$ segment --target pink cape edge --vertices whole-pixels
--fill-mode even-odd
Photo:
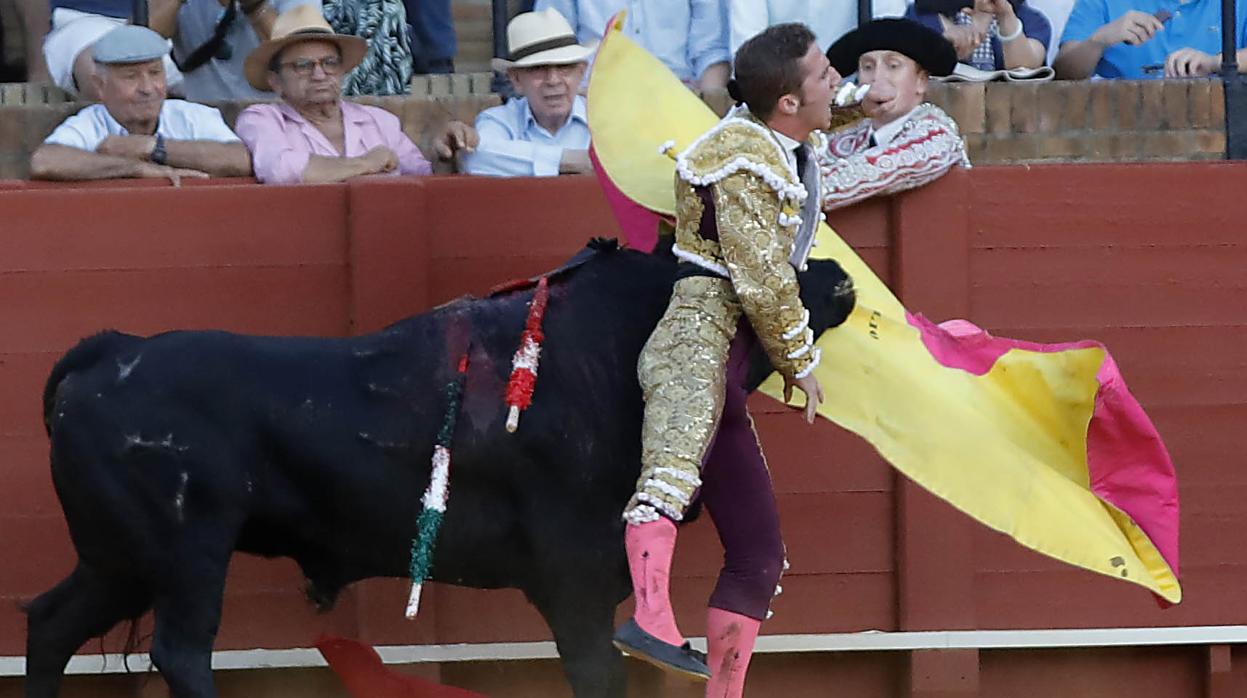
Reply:
[[[595,150],[591,144],[589,154],[594,170],[605,197],[611,208],[628,244],[631,248],[647,252],[653,251],[658,239],[658,226],[661,216],[633,201],[616,186],[601,164]]]
[[[908,323],[919,330],[923,343],[936,361],[945,367],[963,370],[976,375],[985,375],[1005,353],[1012,349],[1043,353],[1056,353],[1075,349],[1098,348],[1104,350],[1104,359],[1097,373],[1098,386],[1093,414],[1086,435],[1087,460],[1091,491],[1099,498],[1126,513],[1146,534],[1177,578],[1179,571],[1178,535],[1179,509],[1176,474],[1169,454],[1157,430],[1129,389],[1112,356],[1102,343],[1091,340],[1045,344],[993,336],[967,320],[950,320],[937,325],[921,315],[906,312]],[[1163,608],[1172,605],[1160,597],[1155,597]]]

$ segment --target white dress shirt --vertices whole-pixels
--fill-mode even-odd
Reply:
[[[161,109],[156,133],[170,140],[201,140],[221,142],[238,142],[239,138],[227,125],[217,109],[203,105],[176,99],[166,99]],[[106,137],[114,135],[129,135],[128,131],[112,117],[103,104],[94,104],[84,108],[64,121],[45,139],[44,143],[63,145],[93,152]]]

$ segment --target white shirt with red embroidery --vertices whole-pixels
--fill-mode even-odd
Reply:
[[[959,165],[969,168],[970,164],[957,124],[940,108],[924,102],[905,116],[875,130],[869,118],[826,135],[826,147],[818,149],[817,155],[822,181],[822,201],[824,211],[843,207],[872,196],[893,194],[927,184]]]

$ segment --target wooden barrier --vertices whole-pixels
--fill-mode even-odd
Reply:
[[[751,402],[775,480],[792,568],[765,630],[769,635],[937,630],[1247,625],[1247,552],[1247,482],[1240,470],[1247,439],[1247,377],[1242,352],[1247,322],[1240,300],[1247,250],[1242,221],[1247,219],[1247,172],[1229,164],[989,168],[958,171],[925,189],[834,213],[830,221],[912,308],[935,318],[966,316],[998,334],[1045,342],[1092,337],[1106,341],[1171,449],[1181,479],[1185,603],[1162,613],[1143,590],[1043,558],[976,524],[894,474],[865,443],[825,422],[809,429],[791,412],[761,396]],[[15,607],[70,571],[73,551],[51,487],[38,396],[49,367],[75,340],[106,326],[143,334],[181,327],[219,327],[242,332],[337,335],[365,332],[460,295],[549,269],[576,252],[589,237],[619,232],[592,177],[508,180],[438,177],[357,181],[346,185],[265,188],[243,180],[199,183],[182,189],[130,182],[75,186],[0,182],[0,483],[0,657],[23,653],[24,621]],[[1204,682],[1229,696],[1247,680],[1228,644],[1209,647],[1097,650],[1095,662],[1071,650],[949,650],[760,656],[751,685],[785,696],[825,696],[833,684],[849,695],[1051,695],[1075,676],[1098,695],[1203,696]],[[433,585],[418,623],[401,620],[405,588],[400,580],[369,581],[348,590],[335,612],[317,617],[302,598],[302,582],[293,563],[238,557],[232,570],[218,649],[306,647],[323,631],[352,635],[382,646],[545,640],[549,633],[517,591],[488,592]],[[721,561],[712,525],[701,520],[680,539],[674,593],[683,629],[701,635],[704,603]],[[441,679],[507,696],[535,695],[559,683],[548,662],[529,665],[441,665]],[[666,695],[694,695],[690,689],[663,684]],[[1167,196],[1177,186],[1198,196]]]

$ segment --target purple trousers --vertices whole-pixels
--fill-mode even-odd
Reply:
[[[747,319],[742,318],[730,346],[726,378],[726,395],[718,429],[703,462],[699,495],[715,525],[724,550],[724,564],[709,602],[710,606],[765,621],[784,565],[785,553],[780,531],[778,512],[770,476],[746,407],[745,381],[750,356],[758,341]]]

